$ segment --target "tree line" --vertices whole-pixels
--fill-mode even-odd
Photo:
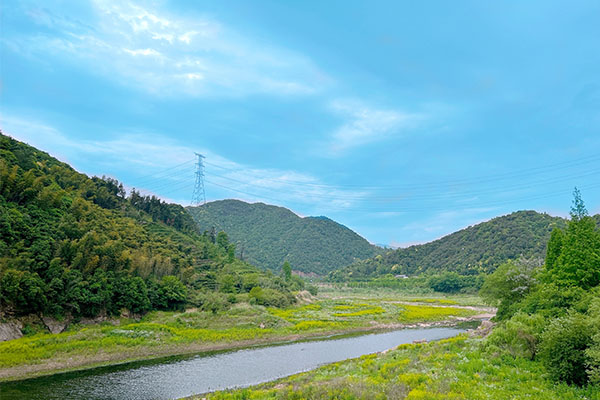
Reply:
[[[236,296],[259,287],[271,296],[263,296],[262,303],[283,306],[296,301],[291,292],[304,284],[272,275],[234,257],[235,249],[225,232],[199,232],[191,216],[180,205],[166,203],[153,196],[144,196],[134,190],[127,196],[122,184],[113,178],[88,177],[75,171],[69,166],[32,147],[0,134],[0,310],[2,315],[20,315],[32,313],[93,317],[102,314],[118,314],[123,308],[138,314],[155,309],[169,310],[181,308],[188,304],[213,310],[226,308],[236,301]]]

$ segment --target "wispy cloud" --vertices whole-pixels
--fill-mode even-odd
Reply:
[[[339,188],[326,184],[315,176],[292,170],[258,168],[236,162],[206,149],[187,147],[163,134],[132,132],[119,132],[102,139],[71,139],[59,130],[47,124],[27,118],[18,118],[1,116],[0,127],[4,133],[49,152],[64,161],[74,163],[77,167],[77,160],[85,160],[87,165],[94,165],[95,170],[83,171],[90,174],[118,173],[126,171],[131,180],[123,182],[130,188],[135,187],[149,193],[155,193],[164,198],[181,198],[182,193],[191,192],[194,182],[194,150],[206,155],[206,184],[210,197],[210,192],[223,194],[227,197],[253,202],[259,201],[286,205],[293,208],[300,206],[306,213],[319,213],[350,208],[368,197],[368,191]],[[181,167],[169,169],[177,164]]]
[[[467,207],[465,208],[442,211],[435,213],[430,216],[411,223],[401,225],[394,234],[403,239],[401,240],[393,240],[392,245],[399,247],[407,247],[411,245],[423,243],[422,240],[416,239],[424,235],[433,239],[427,241],[431,241],[459,230],[488,220],[497,215],[499,207]]]
[[[416,126],[423,116],[418,114],[392,109],[375,108],[356,100],[338,100],[330,103],[330,109],[336,114],[342,117],[344,121],[342,125],[332,132],[328,148],[331,155],[339,155],[351,148],[378,141],[400,134]]]
[[[53,56],[81,64],[89,70],[118,81],[158,95],[221,96],[242,96],[252,94],[268,94],[280,96],[312,94],[325,87],[330,80],[307,56],[254,40],[246,33],[238,32],[212,17],[198,15],[193,17],[176,15],[159,8],[125,1],[121,2],[94,0],[92,4],[97,18],[93,28],[74,19],[61,16],[47,9],[28,10],[28,14],[33,22],[45,26],[36,33],[4,39],[8,48],[28,54],[41,60]]]

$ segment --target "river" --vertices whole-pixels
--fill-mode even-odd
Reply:
[[[223,352],[206,353],[190,356],[180,356],[66,373],[0,384],[0,396],[1,400],[16,399],[87,399],[139,400],[156,399],[171,399],[230,388],[248,386],[276,379],[312,369],[322,365],[381,351],[420,339],[437,340],[454,336],[464,331],[463,329],[442,327],[438,328],[410,329],[348,337],[309,341]]]

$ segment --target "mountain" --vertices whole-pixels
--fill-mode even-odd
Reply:
[[[348,228],[326,217],[300,217],[286,208],[260,203],[248,203],[237,200],[222,200],[208,203],[198,207],[189,207],[188,209],[202,230],[224,230],[237,246],[238,254],[251,263],[263,268],[278,271],[284,262],[288,261],[294,270],[306,273],[324,274],[362,259],[374,256],[380,252],[378,248]]]
[[[340,270],[333,272],[330,277],[335,280],[359,279],[389,274],[403,274],[408,275],[444,271],[455,271],[461,274],[469,274],[488,273],[494,271],[497,266],[508,260],[522,257],[538,259],[541,263],[545,256],[547,242],[554,227],[564,227],[567,220],[534,211],[519,211],[503,216],[497,217],[489,221],[468,227],[429,243],[399,249],[365,260],[360,261]]]
[[[202,308],[224,303],[237,293],[248,292],[256,286],[261,286],[256,302],[282,306],[294,300],[289,291],[293,282],[286,282],[234,257],[235,248],[224,233],[213,237],[200,234],[196,224],[182,206],[163,202],[155,197],[142,196],[134,190],[128,198],[121,183],[111,178],[90,178],[43,152],[0,133],[0,316],[39,313],[58,316],[93,317],[102,314],[118,314],[123,308],[138,314],[153,309],[176,309],[189,303]]]

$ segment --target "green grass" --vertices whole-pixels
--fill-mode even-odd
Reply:
[[[523,359],[499,358],[480,352],[480,341],[462,336],[426,344],[415,344],[403,345],[385,354],[376,354],[326,365],[317,369],[247,389],[219,392],[208,395],[209,399],[221,400],[232,399],[383,399],[391,398],[416,400],[421,399],[460,399],[465,400],[488,399],[492,400],[519,399],[559,400],[600,399],[600,387],[579,388],[553,383],[546,379],[544,370],[538,362]]]
[[[109,323],[97,325],[72,325],[67,332],[59,334],[38,333],[19,339],[0,343],[0,368],[46,363],[51,360],[55,363],[69,364],[70,358],[89,359],[91,364],[101,356],[111,359],[139,357],[155,352],[175,354],[178,348],[189,351],[190,346],[233,345],[237,343],[253,341],[275,340],[300,334],[307,337],[324,333],[345,332],[361,329],[373,329],[394,324],[439,321],[477,313],[463,308],[412,304],[401,304],[402,296],[387,296],[382,299],[371,295],[367,296],[330,297],[325,295],[319,302],[282,309],[253,306],[246,303],[239,303],[226,312],[217,314],[192,310],[185,312],[151,312],[140,321],[122,319],[114,325]]]
[[[439,306],[427,306],[402,304],[398,306],[401,310],[400,313],[399,320],[406,323],[428,321],[437,321],[452,317],[467,317],[479,313],[478,311],[453,307]]]

